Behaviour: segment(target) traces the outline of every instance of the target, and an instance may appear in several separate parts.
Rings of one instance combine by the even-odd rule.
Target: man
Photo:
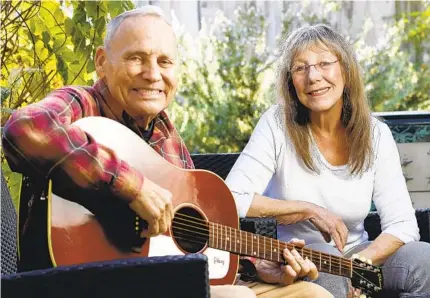
[[[107,190],[119,200],[125,200],[131,209],[148,222],[148,229],[142,232],[142,236],[148,237],[165,233],[171,223],[173,212],[170,193],[143,176],[140,172],[124,161],[119,159],[111,149],[98,143],[78,127],[70,124],[84,117],[93,116],[103,116],[124,124],[151,145],[153,149],[171,163],[179,167],[190,169],[194,167],[189,154],[182,140],[164,110],[168,107],[175,95],[177,84],[176,64],[177,48],[176,38],[172,28],[160,9],[151,5],[142,8],[126,12],[113,19],[108,25],[104,45],[97,50],[95,58],[96,70],[99,80],[91,87],[68,86],[54,91],[41,101],[21,109],[12,115],[5,127],[3,143],[4,151],[11,168],[15,171],[30,175],[42,175],[63,184],[72,183],[84,189],[97,190]],[[287,287],[282,297],[289,292],[293,295],[303,297],[302,292],[313,297],[331,297],[321,288],[311,283],[299,282]],[[244,286],[219,286],[211,288],[212,297],[255,297],[255,293]],[[291,280],[291,270],[285,270],[284,278]],[[298,276],[303,270],[299,265],[296,270]],[[302,276],[310,274],[308,269]]]

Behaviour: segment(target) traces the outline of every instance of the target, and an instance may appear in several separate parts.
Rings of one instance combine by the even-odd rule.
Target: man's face
[[[126,19],[120,26],[106,49],[101,49],[97,54],[96,61],[99,77],[104,78],[111,94],[131,117],[135,119],[138,123],[154,117],[167,107],[174,97],[177,85],[176,68],[177,42],[171,26],[161,19],[155,16],[139,16]]]

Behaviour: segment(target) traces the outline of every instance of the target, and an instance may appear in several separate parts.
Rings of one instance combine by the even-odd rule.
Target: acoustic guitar
[[[237,275],[240,254],[283,263],[282,251],[286,248],[293,249],[294,245],[254,234],[239,229],[239,219],[234,199],[229,189],[221,178],[212,172],[201,170],[185,170],[174,166],[164,159],[133,132],[118,122],[102,117],[88,117],[71,124],[78,126],[100,143],[112,149],[119,157],[142,172],[144,176],[171,192],[173,196],[174,217],[170,230],[164,234],[146,239],[139,237],[140,232],[145,226],[145,222],[137,217],[126,204],[99,194],[85,192],[78,189],[65,191],[57,187],[50,181],[48,190],[40,195],[46,203],[46,213],[45,225],[47,240],[47,254],[53,266],[78,264],[90,262],[136,257],[144,257],[201,253],[207,255],[210,281],[211,285],[234,284]],[[356,259],[349,259],[324,253],[306,248],[295,248],[301,255],[310,259],[317,267],[319,271],[350,278],[353,286],[368,295],[381,291],[383,284],[382,269]],[[24,260],[34,256],[34,248],[30,253],[21,248],[20,257]],[[42,232],[33,231],[33,239],[40,238]],[[20,223],[21,229],[25,223]]]

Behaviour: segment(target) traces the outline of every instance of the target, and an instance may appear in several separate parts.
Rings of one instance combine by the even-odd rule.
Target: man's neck
[[[138,127],[145,129],[143,130],[147,130],[149,129],[151,125],[150,125],[152,121],[155,117],[141,116],[143,117],[133,117]]]

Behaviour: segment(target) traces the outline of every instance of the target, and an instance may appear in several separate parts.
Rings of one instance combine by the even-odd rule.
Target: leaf
[[[1,162],[2,171],[8,186],[12,201],[16,209],[19,205],[19,197],[21,182],[22,175],[18,173],[12,172],[2,153],[2,164]]]
[[[44,31],[42,34],[42,39],[45,44],[45,45],[49,44],[49,42],[51,38],[50,34],[48,33],[50,32]]]
[[[65,29],[65,31],[67,35],[73,35],[75,28],[75,24],[72,19],[68,18],[66,18],[64,23]]]
[[[89,73],[93,72],[94,70],[95,72],[95,67],[93,62],[91,61],[89,61],[86,66],[86,71]]]
[[[98,1],[85,1],[85,6],[87,14],[88,17],[92,18],[93,22],[96,18],[98,18],[99,5]]]
[[[0,89],[0,101],[2,105],[10,95],[11,91],[11,89],[6,87],[3,87],[3,85]]]

